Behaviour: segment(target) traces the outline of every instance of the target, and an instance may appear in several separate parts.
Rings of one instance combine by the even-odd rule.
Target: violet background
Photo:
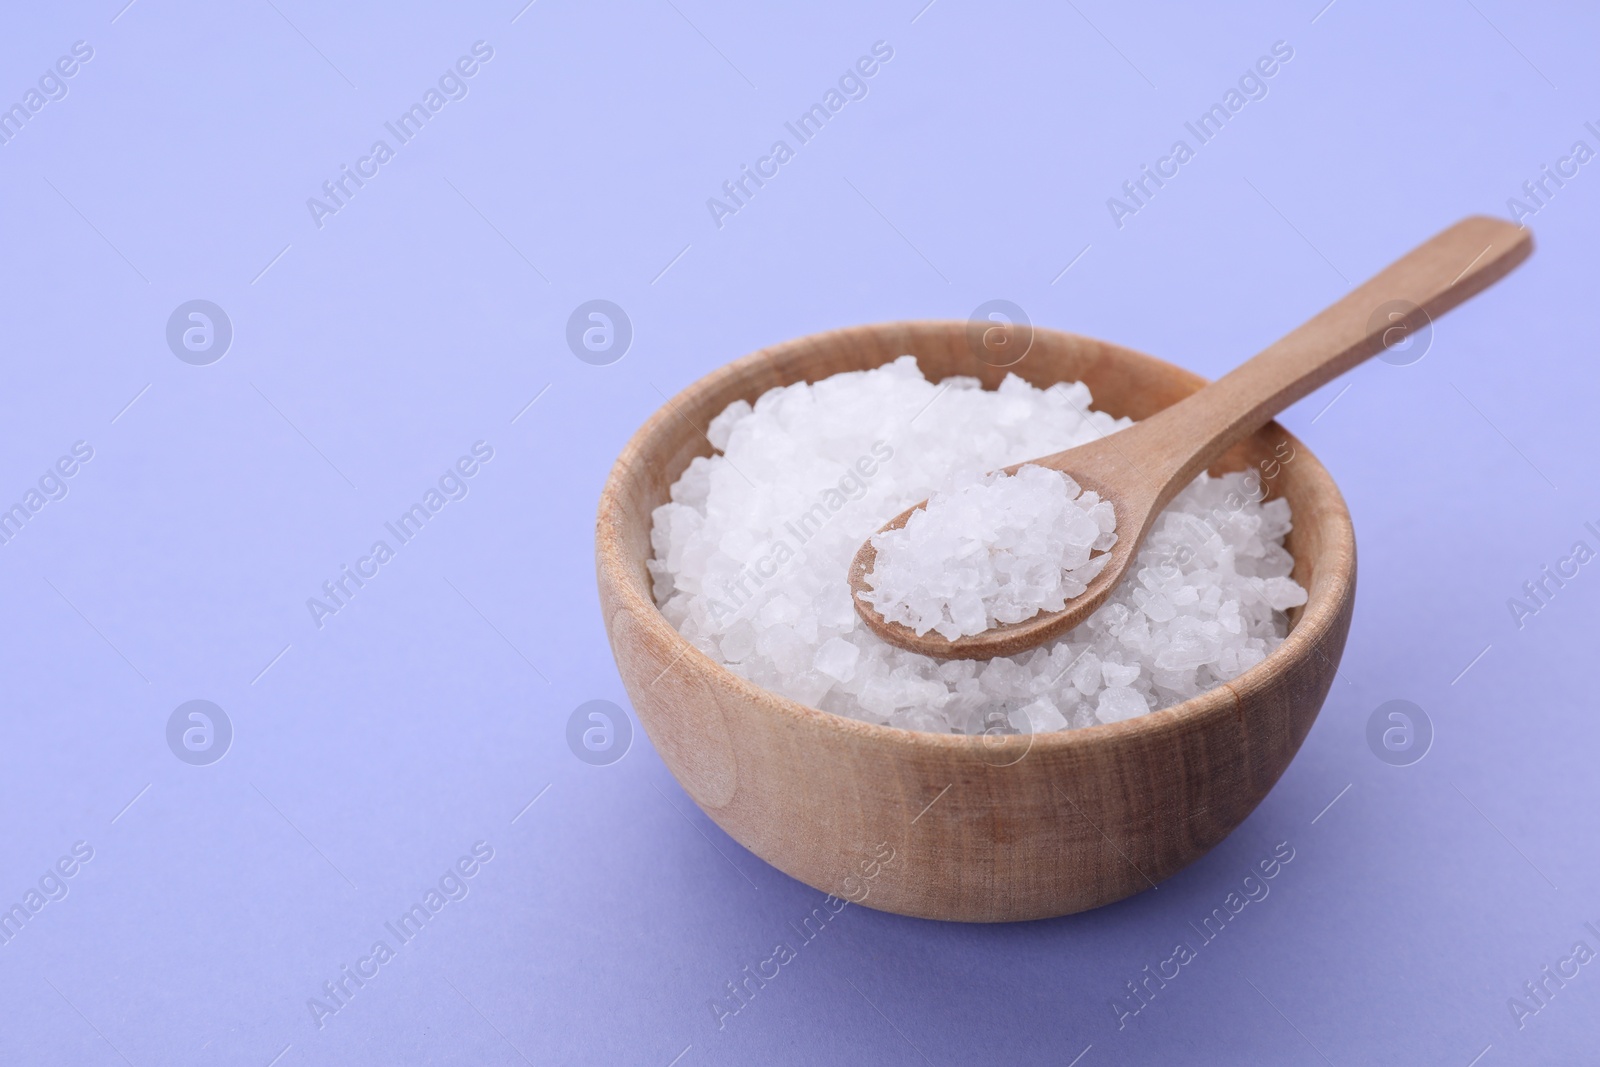
[[[1301,753],[1261,808],[1215,852],[1150,893],[1074,918],[996,927],[935,924],[849,907],[722,1031],[705,1005],[821,899],[733,843],[692,805],[639,732],[620,763],[586,766],[564,741],[568,714],[591,698],[627,703],[603,635],[592,575],[593,505],[612,460],[665,395],[753,348],[841,324],[966,314],[992,297],[1017,301],[1036,322],[1117,341],[1216,376],[1458,216],[1496,213],[1600,120],[1593,10],[1488,0],[1121,6],[1096,0],[1004,10],[952,0],[756,8],[707,0],[359,5],[98,0],[11,10],[0,43],[0,103],[16,100],[79,39],[95,56],[0,152],[0,278],[5,327],[0,496],[9,505],[80,438],[96,455],[0,554],[4,744],[0,744],[0,899],[10,904],[79,839],[96,855],[0,953],[0,1062],[22,1064],[1006,1063],[1545,1064],[1593,1058],[1600,971],[1588,966],[1519,1031],[1506,1001],[1600,922],[1594,650],[1600,579],[1589,566],[1519,630],[1506,601],[1599,523],[1594,299],[1600,164],[1587,164],[1531,221],[1539,249],[1513,277],[1438,323],[1430,351],[1409,367],[1373,361],[1283,416],[1338,478],[1357,524],[1361,569],[1355,620],[1336,686]],[[304,603],[478,439],[496,458],[320,632]],[[895,58],[747,207],[717,229],[704,203],[880,39]],[[319,230],[304,204],[479,39],[495,50],[469,88]],[[319,1030],[305,1005],[478,839],[496,855],[426,930]],[[1121,230],[1105,203],[1281,39],[1295,58]],[[1151,1005],[1119,1030],[1111,1002],[1283,840],[1296,859]],[[164,741],[168,714],[195,697],[223,706],[236,731],[227,757],[206,768],[179,763]],[[179,362],[163,339],[168,314],[193,297],[222,305],[236,332],[226,357],[205,368]],[[596,296],[625,307],[636,337],[620,363],[592,367],[566,349],[567,315]],[[1392,698],[1417,702],[1437,732],[1426,758],[1397,769],[1368,750],[1367,716]]]

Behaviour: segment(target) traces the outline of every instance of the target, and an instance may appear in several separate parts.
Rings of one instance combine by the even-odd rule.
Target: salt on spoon
[[[896,545],[887,535],[904,527],[929,501],[904,511],[860,547],[847,574],[857,614],[874,633],[900,648],[941,659],[980,659],[1016,655],[1059,636],[1088,618],[1121,582],[1163,506],[1233,445],[1265,425],[1274,415],[1504,277],[1533,251],[1530,231],[1503,220],[1474,215],[1441,232],[1225,376],[1145,420],[1094,442],[1004,469],[1010,475],[1029,465],[1062,472],[1114,508],[1117,539],[1082,593],[1016,622],[996,615],[975,633],[966,625],[977,613],[969,601],[961,600],[962,622],[918,628],[908,624],[903,579],[892,570],[876,575],[878,544]],[[921,606],[930,609],[937,601],[924,596]]]
[[[1069,599],[1082,595],[1107,562],[1106,552],[1116,544],[1114,507],[1058,470],[1026,464],[1013,475],[995,472],[950,491],[937,493],[901,527],[873,536],[876,553],[870,600],[885,620],[906,625],[921,635],[933,630],[948,640],[979,634],[993,625],[1023,622],[1041,611],[1061,611]]]

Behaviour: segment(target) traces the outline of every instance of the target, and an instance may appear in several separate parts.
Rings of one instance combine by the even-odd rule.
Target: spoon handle
[[[1165,462],[1175,492],[1216,461],[1226,449],[1267,423],[1275,414],[1381,351],[1429,325],[1431,321],[1505,276],[1532,252],[1532,232],[1507,221],[1475,215],[1462,220],[1418,246],[1329,307],[1223,377],[1139,424],[1149,435],[1145,441]]]

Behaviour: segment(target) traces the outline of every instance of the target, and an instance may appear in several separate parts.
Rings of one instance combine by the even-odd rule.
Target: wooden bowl
[[[804,706],[746,682],[691,646],[656,609],[645,564],[651,553],[651,514],[692,459],[712,452],[701,430],[734,399],[752,401],[771,388],[877,366],[911,353],[931,380],[966,374],[994,389],[1009,370],[1040,387],[1077,379],[1089,384],[1098,409],[1139,420],[1201,387],[1205,380],[1172,364],[1105,342],[1036,327],[1026,358],[1006,369],[978,359],[964,321],[864,325],[805,337],[755,352],[693,383],[647,421],[620,455],[600,498],[596,548],[600,602],[615,658],[640,722],[683,789],[733,838],[779,869],[819,890],[890,912],[935,919],[994,922],[1058,916],[1104,905],[1150,887],[1204,855],[1244,820],[1280,777],[1310,729],[1336,673],[1353,609],[1356,546],[1346,506],[1330,475],[1300,443],[1274,422],[1230,452],[1215,471],[1258,468],[1271,494],[1288,497],[1295,527],[1286,541],[1309,602],[1291,614],[1290,636],[1267,659],[1231,682],[1165,710],[1113,724],[1034,736],[978,737],[929,733],[863,723]]]

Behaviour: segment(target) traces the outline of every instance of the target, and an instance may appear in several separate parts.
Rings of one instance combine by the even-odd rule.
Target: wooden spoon
[[[1114,503],[1118,539],[1104,568],[1066,608],[949,641],[932,629],[920,636],[906,625],[888,622],[866,598],[876,551],[869,538],[853,559],[848,578],[858,614],[873,632],[900,648],[942,659],[980,659],[1018,654],[1059,636],[1087,619],[1124,579],[1155,519],[1172,498],[1235,443],[1261,428],[1277,413],[1499,280],[1532,253],[1532,233],[1507,221],[1478,216],[1466,218],[1417,247],[1353,291],[1222,378],[1139,423],[1085,445],[1026,462],[1067,473],[1083,487]],[[926,500],[898,515],[881,530],[899,529]],[[1004,468],[1011,474],[1024,464]]]

